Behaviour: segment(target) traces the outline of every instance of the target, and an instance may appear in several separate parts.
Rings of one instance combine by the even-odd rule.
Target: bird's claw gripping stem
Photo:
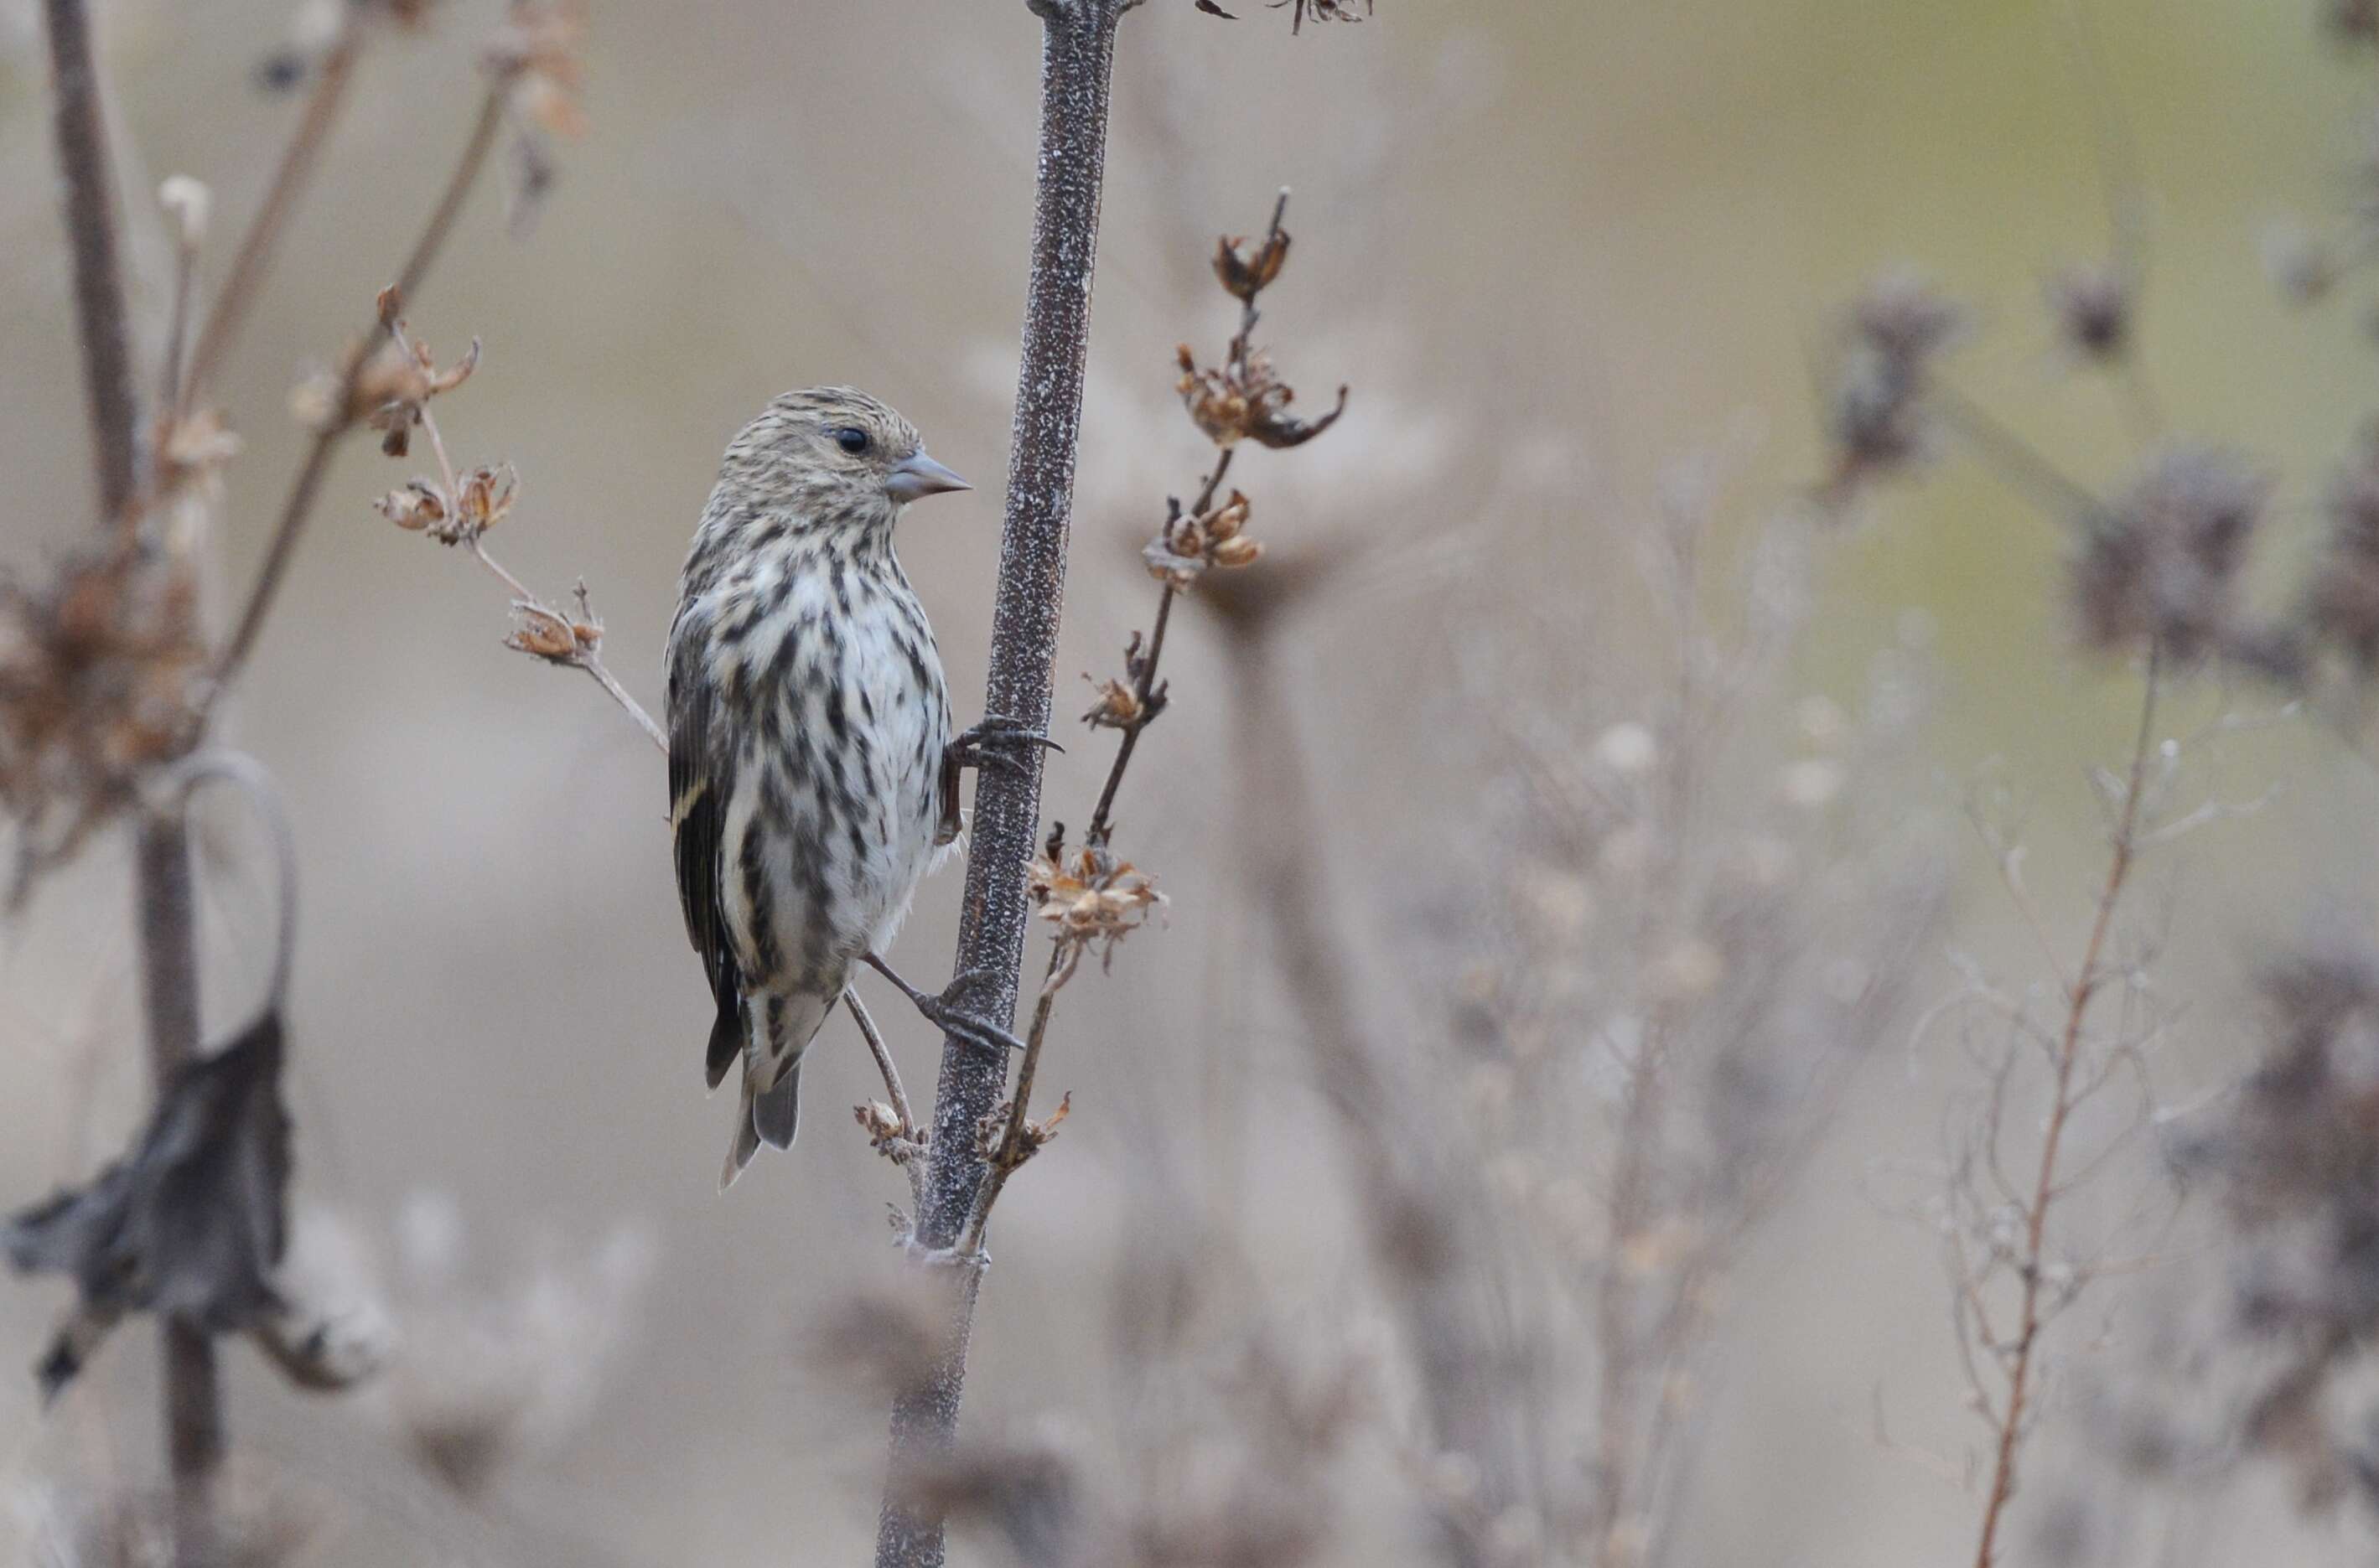
[[[1063,746],[1046,734],[1031,729],[1019,720],[988,715],[981,721],[949,740],[941,757],[940,784],[941,816],[936,836],[936,846],[948,844],[958,838],[960,826],[959,776],[967,767],[981,769],[993,766],[1020,772],[1025,768],[1029,748],[1038,746],[1063,753]]]
[[[984,970],[971,970],[957,977],[938,995],[926,993],[911,984],[876,954],[870,952],[863,960],[899,989],[928,1021],[947,1033],[996,1052],[1023,1052],[1027,1047],[1013,1033],[961,1007],[957,1001],[975,982],[988,977]]]
[[[987,715],[983,720],[958,734],[949,742],[947,754],[960,768],[993,766],[1014,769],[1024,766],[1027,749],[1035,745],[1063,754],[1064,747],[1045,732],[1029,728],[1020,720]]]

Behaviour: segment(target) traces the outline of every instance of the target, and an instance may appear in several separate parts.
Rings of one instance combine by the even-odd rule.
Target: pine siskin
[[[955,770],[973,732],[953,743],[943,669],[931,629],[891,548],[894,525],[906,501],[969,486],[924,452],[917,431],[890,407],[850,388],[823,388],[780,395],[731,441],[684,567],[668,648],[668,706],[676,872],[689,935],[706,970],[718,1008],[706,1064],[714,1089],[740,1054],[743,1062],[742,1103],[721,1186],[731,1184],[762,1143],[788,1148],[796,1135],[800,1060],[861,962],[880,963],[923,877],[955,836]]]

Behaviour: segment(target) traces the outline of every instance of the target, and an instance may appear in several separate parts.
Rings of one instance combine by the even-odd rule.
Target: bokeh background
[[[2288,213],[2336,211],[2375,86],[2324,42],[2312,1],[2095,0],[2095,58],[2063,0],[1380,6],[1366,24],[1306,27],[1250,3],[1234,24],[1155,0],[1128,18],[1119,54],[1060,714],[1088,700],[1077,671],[1106,673],[1149,612],[1136,552],[1168,494],[1193,484],[1206,451],[1172,392],[1175,343],[1221,344],[1230,304],[1205,271],[1214,234],[1257,228],[1282,184],[1298,252],[1268,306],[1267,336],[1308,398],[1353,386],[1344,425],[1298,452],[1251,454],[1260,534],[1282,548],[1325,539],[1361,561],[1288,633],[1275,669],[1310,762],[1322,875],[1373,971],[1431,962],[1433,912],[1481,891],[1465,886],[1474,808],[1492,767],[1464,669],[1518,627],[1534,652],[1497,690],[1516,703],[1640,711],[1656,630],[1634,593],[1663,476],[1677,460],[1735,454],[1710,565],[1824,470],[1814,375],[1835,312],[1867,276],[1907,262],[1974,303],[1960,384],[2071,473],[2111,485],[2138,452],[2125,389],[2075,368],[2039,307],[2042,281],[2063,262],[2104,256],[2110,183],[2134,169],[2149,215],[2141,368],[2173,428],[2237,446],[2279,479],[2270,556],[2289,564],[2311,548],[2322,476],[2367,414],[2373,360],[2351,299],[2309,314],[2284,308],[2264,278],[2259,235]],[[670,874],[661,768],[591,685],[507,653],[491,584],[368,501],[409,471],[353,441],[335,471],[231,720],[290,796],[303,856],[304,931],[293,1002],[293,1098],[308,1244],[403,1331],[400,1364],[376,1394],[308,1403],[232,1351],[232,1426],[245,1462],[286,1478],[327,1521],[315,1562],[849,1562],[867,1550],[880,1465],[880,1416],[817,1352],[834,1309],[890,1266],[886,1208],[904,1195],[843,1115],[873,1076],[838,1019],[809,1065],[805,1129],[724,1199],[714,1189],[728,1107],[705,1099],[695,1071],[708,1007]],[[591,7],[586,132],[533,227],[509,236],[495,181],[409,316],[441,354],[485,343],[472,384],[440,407],[458,460],[518,465],[523,501],[491,544],[549,595],[584,577],[606,621],[611,667],[656,707],[675,572],[726,439],[772,393],[824,380],[863,384],[901,408],[978,490],[919,509],[902,525],[962,711],[980,699],[1033,163],[1037,30],[1018,5],[867,5],[859,0]],[[1045,1080],[1074,1094],[1063,1138],[1011,1188],[976,1334],[967,1418],[1094,1435],[1132,1417],[1111,1346],[1117,1260],[1182,1205],[1226,1218],[1266,1311],[1292,1324],[1382,1320],[1327,1117],[1249,906],[1233,835],[1250,803],[1229,735],[1234,670],[1201,617],[1177,645],[1173,705],[1125,788],[1124,839],[1172,896],[1168,918],[1064,996]],[[1877,1174],[1938,1157],[1954,1055],[1895,1048],[1861,1072],[1824,1144],[1742,1260],[1676,1562],[1859,1564],[1964,1560],[1981,1429],[1961,1403],[1937,1243],[1874,1194]],[[1952,823],[1980,778],[2005,779],[2021,806],[2030,874],[2069,944],[2085,916],[2099,826],[2086,770],[2124,744],[2137,681],[2074,653],[2060,607],[2064,536],[1987,472],[1951,463],[1817,541],[1813,610],[1785,682],[1853,706],[1878,650],[1921,651],[1932,696],[1908,813]],[[430,26],[376,42],[305,210],[220,390],[245,447],[221,508],[220,582],[246,580],[303,435],[284,411],[386,279],[467,127],[487,0],[449,0]],[[2160,862],[2146,907],[2166,927],[2171,984],[2204,999],[2159,1059],[2177,1103],[2243,1067],[2235,996],[2274,934],[2356,907],[2373,800],[2369,781],[2318,731],[2283,724],[2205,786],[2271,803]],[[0,952],[0,1195],[13,1204],[85,1171],[136,1122],[144,1095],[121,846],[100,847],[9,917]],[[220,253],[258,196],[295,107],[256,83],[293,32],[284,0],[100,6],[138,309],[160,333],[169,252],[145,194],[169,173],[211,187]],[[8,568],[30,573],[87,525],[88,474],[37,28],[28,4],[0,10],[0,470]],[[60,1478],[154,1465],[151,1349],[127,1333],[46,1418],[28,1377],[0,1377],[0,1553],[15,1560]],[[270,928],[255,846],[228,822],[209,836],[209,1019],[227,1028],[258,982]],[[526,1412],[491,1482],[461,1507],[415,1457],[405,1410],[473,1392]],[[1972,841],[1924,984],[1947,992],[1951,951],[2024,974],[2022,932]],[[2301,1526],[2284,1484],[2254,1480],[2209,1539],[2264,1538],[2256,1561],[2361,1560],[2368,1531],[2350,1521]],[[1391,1459],[1359,1465],[1324,1562],[1418,1559]],[[959,874],[928,883],[900,948],[912,975],[937,974],[952,947]],[[47,1285],[0,1289],[0,1367],[31,1359],[60,1300]],[[2128,1280],[2065,1323],[2070,1361],[2119,1343],[2126,1304],[2160,1287]],[[1085,733],[1047,778],[1051,814],[1078,819],[1103,772],[1105,744]],[[934,1044],[913,1019],[879,1005],[921,1098]],[[2200,688],[2179,711],[2269,711],[2276,703]],[[1407,987],[1371,1000],[1409,1034],[1443,1026],[1402,1012]]]

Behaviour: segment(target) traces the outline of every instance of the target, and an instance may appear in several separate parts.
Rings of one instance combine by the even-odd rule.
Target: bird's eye
[[[855,427],[843,427],[831,432],[833,438],[844,452],[856,455],[864,452],[870,448],[870,439],[866,431]]]

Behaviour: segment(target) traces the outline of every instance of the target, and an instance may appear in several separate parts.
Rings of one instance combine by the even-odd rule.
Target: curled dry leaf
[[[278,1013],[268,1012],[226,1047],[182,1068],[167,1085],[134,1150],[83,1188],[67,1189],[0,1223],[0,1250],[18,1272],[66,1273],[77,1282],[82,1309],[54,1341],[39,1369],[43,1394],[53,1397],[78,1373],[107,1327],[130,1311],[155,1311],[219,1333],[258,1327],[284,1310],[273,1282],[285,1245],[290,1123],[279,1092],[284,1041]]]

